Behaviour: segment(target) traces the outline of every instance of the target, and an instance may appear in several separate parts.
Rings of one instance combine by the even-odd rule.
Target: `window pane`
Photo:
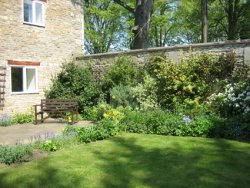
[[[23,69],[19,67],[11,67],[11,78],[12,88],[12,92],[22,92],[23,90]]]
[[[36,89],[36,73],[35,69],[28,69],[27,67],[26,72],[26,81],[27,91],[35,91]]]
[[[25,22],[29,22],[32,23],[32,1],[30,0],[24,0],[24,20]]]
[[[40,3],[35,3],[35,7],[36,11],[35,10],[36,14],[36,24],[38,24],[42,25],[43,23],[43,5]]]

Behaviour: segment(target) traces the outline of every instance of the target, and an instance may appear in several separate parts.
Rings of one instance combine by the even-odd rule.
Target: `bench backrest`
[[[78,107],[78,103],[76,99],[42,99],[41,102],[41,110],[48,111],[66,111],[70,109],[76,108]]]

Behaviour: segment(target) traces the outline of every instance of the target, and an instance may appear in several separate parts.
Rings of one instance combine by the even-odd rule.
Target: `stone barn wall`
[[[44,3],[45,15],[44,14],[45,21],[44,25],[40,26],[35,24],[25,23],[24,18],[24,0],[0,0],[0,66],[5,67],[6,69],[3,107],[0,113],[4,113],[11,114],[21,112],[25,113],[33,104],[38,104],[42,97],[44,99],[44,90],[49,87],[52,76],[58,72],[61,64],[69,61],[76,54],[82,54],[83,50],[83,8],[80,0],[36,0],[36,2]],[[13,93],[11,87],[11,67],[15,66],[37,67],[37,78],[38,90],[35,92],[27,92]]]

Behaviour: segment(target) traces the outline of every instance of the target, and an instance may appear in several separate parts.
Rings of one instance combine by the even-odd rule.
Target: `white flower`
[[[247,101],[245,100],[250,100],[250,96],[248,96],[243,100]]]
[[[229,92],[232,92],[233,91],[233,87],[230,87],[229,90]]]
[[[250,108],[248,106],[244,111],[244,113],[246,113],[250,112]]]
[[[238,98],[244,97],[244,94],[242,93],[240,94],[238,94]]]

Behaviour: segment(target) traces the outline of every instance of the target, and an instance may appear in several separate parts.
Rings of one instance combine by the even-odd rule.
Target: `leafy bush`
[[[243,114],[235,116],[228,118],[226,118],[222,121],[217,121],[217,124],[210,130],[209,135],[209,136],[213,137],[224,138],[234,139],[243,140],[250,140],[250,113],[246,114]]]
[[[0,117],[0,126],[8,126],[14,124],[20,124],[29,123],[33,122],[34,118],[34,115],[30,113],[18,113],[12,116],[12,117],[6,114],[2,114]]]
[[[143,82],[138,84],[137,86],[132,89],[133,91],[134,98],[136,101],[138,105],[140,110],[147,110],[154,109],[159,107],[159,105],[157,101],[157,97],[156,90],[157,90],[156,85],[155,79],[154,79],[147,74],[146,74],[144,78],[143,77]]]
[[[126,113],[126,117],[122,123],[122,127],[127,131],[136,133],[157,134],[163,135],[182,136],[207,136],[211,128],[215,127],[215,120],[219,119],[219,117],[210,115],[211,116],[202,114],[191,117],[178,112],[158,110],[153,111],[131,111]]]
[[[209,103],[208,103],[212,109],[217,111],[222,115],[226,117],[231,117],[229,116],[235,115],[250,113],[250,80],[246,82],[242,81],[234,84],[228,84],[225,86],[225,90],[221,92],[216,94],[216,93],[212,94],[209,98]]]
[[[236,61],[232,62],[233,60],[229,54],[227,57],[227,63],[232,65],[233,63],[234,65],[233,71],[230,71],[230,76],[226,77],[227,78],[220,82],[222,83],[219,88],[217,85],[217,91],[212,94],[208,99],[207,103],[211,110],[215,111],[221,115],[225,117],[237,116],[238,115],[243,114],[250,113],[250,78],[249,76],[250,72],[250,68],[248,65],[242,64],[237,63]],[[221,74],[229,74],[227,73],[226,73],[227,69],[225,68],[224,72]]]
[[[25,158],[26,157],[31,155],[32,153],[32,148],[29,146],[22,145],[12,146],[14,147],[8,146],[0,145],[0,162],[2,162],[9,165],[13,163],[20,162],[24,160]]]
[[[10,116],[6,114],[1,114],[0,117],[0,126],[4,126],[3,127],[11,125],[11,116]]]
[[[70,99],[74,98],[78,100],[79,107],[79,111],[84,114],[84,107],[87,106],[92,106],[96,104],[100,94],[100,88],[98,84],[96,82],[93,75],[90,67],[80,67],[73,63],[63,64],[61,71],[57,74],[57,76],[52,79],[52,85],[49,90],[45,93],[47,98],[51,99],[55,98],[62,99]]]
[[[98,120],[96,118],[96,114],[93,109],[94,108],[96,107],[90,107],[88,106],[84,108],[84,114],[80,115],[82,116],[82,120],[94,120],[92,121]]]
[[[170,60],[160,56],[154,57],[151,60],[146,66],[147,72],[156,80],[157,96],[158,102],[163,106],[169,106],[173,107],[177,103],[185,104],[191,107],[189,108],[194,108],[204,102],[216,89],[218,84],[220,84],[220,80],[224,80],[232,75],[234,63],[234,56],[231,56],[225,59],[224,55],[220,57],[214,57],[208,54],[202,54],[198,55],[192,55],[188,58],[183,58],[180,65],[175,63]],[[228,69],[228,72],[223,72]]]
[[[137,68],[131,59],[127,57],[122,56],[117,58],[107,70],[104,76],[104,78],[102,82],[102,90],[104,94],[104,98],[107,103],[110,103],[111,97],[110,90],[115,86],[121,85],[124,86],[134,86],[137,82],[139,76],[139,72]]]
[[[104,84],[110,87],[110,88],[116,85],[126,85],[124,86],[130,85],[130,86],[135,84],[139,75],[138,72],[138,70],[130,58],[122,56],[121,56],[113,62],[113,64],[107,71],[104,77]]]
[[[87,143],[98,140],[102,140],[115,135],[120,131],[120,129],[119,125],[115,122],[109,119],[104,119],[100,121],[99,121],[98,125],[94,126],[89,126],[85,127],[68,129],[67,132],[72,132],[72,131],[76,134],[76,138],[78,142],[83,143]]]
[[[47,151],[57,151],[60,147],[59,141],[58,143],[57,140],[46,140],[40,147],[40,149]]]
[[[20,124],[29,123],[33,122],[34,119],[34,115],[30,113],[19,113],[15,114],[12,118],[12,119],[11,123],[14,124]]]
[[[93,107],[91,114],[93,120],[100,120],[104,118],[104,115],[107,111],[112,109],[112,108],[109,104],[103,103],[102,103],[98,104],[99,105]]]
[[[125,117],[123,113],[116,109],[112,109],[108,110],[108,111],[103,114],[105,115],[103,115],[105,120],[111,120],[115,122],[116,123],[120,123],[124,118]]]

